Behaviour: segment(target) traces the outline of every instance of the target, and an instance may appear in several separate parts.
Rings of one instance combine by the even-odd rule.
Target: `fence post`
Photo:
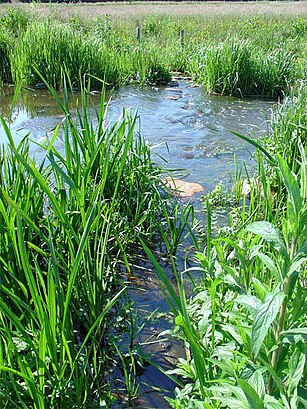
[[[137,41],[140,41],[140,28],[138,25],[136,28],[136,37]]]
[[[180,38],[181,46],[183,49],[184,45],[184,40],[185,34],[184,30],[180,30]]]

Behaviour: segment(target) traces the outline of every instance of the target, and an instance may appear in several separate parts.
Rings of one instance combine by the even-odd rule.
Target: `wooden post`
[[[138,25],[136,28],[136,37],[137,41],[140,41],[140,28]]]
[[[180,38],[181,46],[183,49],[184,45],[184,38],[185,34],[184,30],[180,30]]]

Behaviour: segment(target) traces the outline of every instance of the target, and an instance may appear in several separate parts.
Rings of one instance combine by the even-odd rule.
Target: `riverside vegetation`
[[[0,119],[9,142],[1,150],[0,216],[1,220],[0,261],[1,275],[1,341],[0,357],[1,379],[1,401],[6,408],[15,408],[17,403],[25,408],[108,407],[114,400],[114,388],[107,380],[116,364],[123,366],[123,371],[130,372],[125,381],[132,377],[130,373],[135,364],[132,355],[133,327],[131,307],[127,298],[123,272],[130,271],[130,255],[140,251],[141,241],[152,245],[157,242],[159,232],[167,234],[170,216],[178,206],[169,202],[168,196],[161,193],[161,170],[152,163],[149,148],[135,132],[136,117],[124,111],[123,117],[112,125],[105,126],[105,101],[103,95],[95,124],[90,122],[87,107],[88,88],[82,88],[81,105],[73,118],[68,107],[69,94],[66,85],[63,102],[53,89],[49,88],[63,110],[64,119],[54,131],[52,137],[39,146],[44,158],[37,160],[31,156],[28,136],[17,145],[5,121]],[[121,357],[123,363],[115,361],[115,353]],[[127,385],[129,400],[132,389]],[[127,334],[132,336],[127,343]]]
[[[2,17],[0,35],[1,81],[27,85],[45,81],[63,110],[64,120],[41,147],[45,157],[39,161],[32,157],[28,137],[16,146],[8,124],[0,119],[9,141],[1,150],[0,219],[1,318],[0,339],[1,398],[5,407],[61,408],[110,407],[114,401],[114,386],[107,376],[118,362],[126,378],[123,389],[130,404],[137,394],[136,369],[142,354],[133,349],[132,335],[126,346],[123,342],[126,333],[133,333],[134,324],[124,281],[124,271],[130,271],[131,255],[143,248],[153,264],[175,320],[169,335],[183,340],[187,355],[179,359],[177,368],[167,374],[178,382],[174,398],[168,400],[173,408],[251,408],[286,409],[303,408],[306,404],[306,359],[307,161],[306,157],[307,109],[306,70],[306,19],[220,19],[213,22],[196,19],[176,19],[149,17],[141,23],[143,37],[139,43],[131,36],[131,26],[104,20],[86,22],[76,19],[55,24],[50,17],[41,22],[33,15],[9,10]],[[170,78],[170,70],[188,72],[209,91],[234,95],[287,96],[274,114],[268,135],[259,142],[251,141],[257,148],[258,172],[254,175],[244,175],[250,186],[249,197],[243,195],[243,170],[236,175],[233,192],[226,194],[217,190],[204,199],[207,217],[206,228],[199,236],[190,223],[193,210],[190,206],[180,216],[178,204],[171,201],[161,186],[162,170],[153,165],[149,149],[135,131],[136,118],[127,112],[113,125],[105,126],[105,103],[103,95],[95,126],[87,116],[87,95],[92,87],[98,87],[100,76],[113,85],[165,81]],[[187,228],[196,250],[186,270],[178,272],[175,255],[180,239]],[[155,245],[162,241],[172,265],[177,288],[172,285],[158,261]],[[215,202],[223,202],[229,212],[229,225],[213,235]],[[82,89],[81,105],[73,117],[68,107],[69,91],[77,85]],[[186,296],[185,283],[188,277],[195,284],[192,296]],[[184,28],[189,34],[183,47],[178,42],[179,31]],[[63,100],[58,97],[53,87],[65,89]]]
[[[17,8],[7,8],[1,13],[0,46],[0,81],[17,83],[21,80],[24,85],[33,85],[40,81],[37,70],[42,74],[49,84],[55,87],[62,87],[63,66],[76,86],[83,74],[92,75],[97,78],[104,78],[108,84],[119,85],[130,83],[152,83],[170,80],[170,71],[178,71],[188,73],[208,91],[237,96],[256,95],[267,97],[280,97],[296,81],[306,78],[307,32],[306,18],[300,16],[288,18],[283,16],[240,18],[229,17],[202,18],[192,17],[148,16],[139,21],[131,17],[127,22],[120,19],[111,20],[109,16],[84,20],[75,16],[65,20],[52,8],[45,10],[46,16],[36,15],[34,3],[27,12]],[[139,42],[134,34],[136,26],[140,27],[141,36]],[[180,40],[180,31],[185,29],[185,37],[182,44]],[[92,79],[91,83],[94,88],[100,85]]]
[[[283,409],[305,408],[307,401],[306,343],[307,331],[306,325],[307,231],[307,111],[306,85],[303,85],[280,106],[272,120],[270,133],[260,143],[250,140],[258,149],[258,173],[252,177],[247,174],[250,190],[248,199],[244,194],[242,174],[237,176],[231,193],[221,192],[220,186],[204,199],[207,215],[207,226],[204,244],[197,240],[198,248],[194,257],[194,265],[181,272],[177,271],[175,261],[173,267],[178,289],[172,287],[150,250],[145,246],[148,255],[155,263],[161,284],[169,301],[175,320],[175,328],[167,333],[183,340],[186,346],[186,358],[180,358],[176,369],[169,372],[185,382],[185,386],[176,388],[175,398],[169,400],[173,408],[198,408]],[[212,235],[215,208],[225,206],[229,214],[229,225]],[[188,298],[185,293],[185,283],[188,277],[193,280],[194,286],[193,294]],[[247,140],[245,136],[237,135]]]

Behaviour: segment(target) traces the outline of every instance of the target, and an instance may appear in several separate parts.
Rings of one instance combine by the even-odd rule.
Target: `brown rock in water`
[[[182,180],[169,177],[163,179],[163,182],[168,189],[169,189],[171,194],[178,197],[188,197],[192,196],[196,193],[204,191],[204,189],[200,184],[191,182],[186,182]]]

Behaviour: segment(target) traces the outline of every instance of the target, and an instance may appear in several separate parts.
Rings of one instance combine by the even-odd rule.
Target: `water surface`
[[[154,160],[169,169],[185,169],[183,173],[188,174],[186,180],[197,182],[203,185],[205,189],[211,189],[221,180],[227,183],[234,168],[234,154],[239,164],[244,159],[249,165],[252,147],[230,132],[236,131],[252,137],[258,136],[265,132],[272,105],[270,101],[254,100],[240,100],[233,98],[205,94],[202,88],[193,86],[190,82],[181,81],[171,87],[124,87],[114,92],[108,110],[108,117],[110,121],[115,120],[121,115],[123,108],[129,108],[140,116],[138,128],[141,134],[152,147]],[[30,133],[32,139],[38,141],[50,134],[63,117],[53,97],[45,90],[28,89],[23,91],[11,116],[11,129],[16,141],[21,140],[26,134]],[[0,112],[3,117],[8,117],[14,88],[5,88],[0,95]],[[100,99],[100,94],[91,96],[91,104],[98,107]],[[0,126],[0,140],[5,142],[5,135]],[[72,101],[72,112],[74,107],[74,101]],[[166,162],[162,161],[162,156]]]

